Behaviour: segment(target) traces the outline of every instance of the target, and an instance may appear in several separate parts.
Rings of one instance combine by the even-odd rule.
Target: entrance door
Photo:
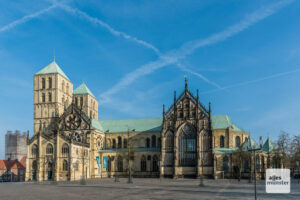
[[[53,174],[53,164],[52,163],[48,163],[48,180],[52,180]]]

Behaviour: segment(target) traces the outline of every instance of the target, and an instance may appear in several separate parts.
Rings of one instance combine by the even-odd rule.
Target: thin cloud
[[[30,14],[23,17],[8,24],[0,28],[0,33],[5,32],[11,29],[12,29],[17,26],[25,23],[28,21],[41,15],[48,12],[53,9],[57,7],[59,5],[57,4],[52,4],[52,5],[46,8],[36,12]]]
[[[201,92],[201,94],[204,94],[211,93],[219,91],[224,90],[241,86],[248,85],[254,83],[263,81],[280,77],[295,73],[300,72],[300,69],[295,69],[290,71],[279,73],[264,77],[256,79],[243,82],[238,83],[236,84],[230,85],[217,89],[204,92]]]
[[[204,39],[200,40],[196,40],[188,42],[181,46],[181,48],[173,50],[162,56],[156,61],[143,65],[139,68],[127,74],[116,84],[111,88],[102,94],[101,97],[104,103],[109,100],[109,96],[119,91],[132,83],[137,79],[141,77],[151,73],[159,69],[175,63],[184,58],[188,55],[193,53],[198,48],[207,46],[212,45],[225,40],[239,33],[253,25],[258,22],[275,13],[282,8],[293,2],[293,0],[285,0],[283,1],[277,2],[269,5],[268,7],[264,7],[248,15],[242,20],[236,24],[235,24],[220,32],[212,35]]]
[[[160,57],[162,57],[163,56],[159,50],[158,48],[157,48],[153,45],[145,41],[139,39],[128,34],[124,32],[119,31],[110,26],[110,25],[95,17],[93,17],[82,11],[76,8],[74,8],[64,4],[59,4],[59,7],[72,14],[78,16],[102,27],[109,31],[112,35],[119,37],[123,37],[124,39],[132,41],[136,43],[152,50]],[[201,74],[199,73],[194,72],[186,67],[184,67],[184,69],[197,76],[206,82],[215,86],[219,88],[214,82],[209,80]],[[179,68],[183,70],[183,67],[179,64],[181,63],[175,63]]]

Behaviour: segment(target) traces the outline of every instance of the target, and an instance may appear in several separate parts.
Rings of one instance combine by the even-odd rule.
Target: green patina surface
[[[52,63],[51,63],[47,66],[37,73],[36,74],[36,75],[49,74],[59,74],[63,76],[64,77],[69,80],[69,79],[57,64],[54,60]]]
[[[84,94],[88,94],[94,97],[95,98],[96,98],[86,85],[87,84],[83,83],[81,85],[74,90],[73,94],[76,95]]]
[[[239,149],[237,148],[215,148],[214,151],[215,154],[231,154],[237,151]]]
[[[269,153],[273,152],[273,151],[275,147],[273,143],[271,142],[269,138],[268,138],[264,144],[262,150],[267,153]]]
[[[231,118],[227,115],[212,115],[212,126],[214,130],[219,129],[226,129],[230,127],[232,127],[233,131],[238,131],[236,132],[243,131],[243,130],[236,125],[232,123],[232,122]]]
[[[133,150],[131,151],[140,152],[160,152],[161,149],[159,148],[136,148]],[[109,149],[105,149],[98,151],[104,153],[119,152],[127,152],[128,150],[127,148],[123,148],[119,149],[107,148]]]
[[[160,132],[161,130],[162,122],[162,118],[145,118],[143,119],[133,119],[111,120],[92,120],[92,125],[94,128],[104,132],[117,133],[123,132],[127,132],[129,127],[130,130],[135,129],[135,131],[140,132]],[[213,115],[212,118],[212,125],[214,130],[219,129],[226,129],[230,127],[232,127],[234,132],[235,131],[244,131],[238,127],[234,124],[232,122],[229,116],[225,115]]]

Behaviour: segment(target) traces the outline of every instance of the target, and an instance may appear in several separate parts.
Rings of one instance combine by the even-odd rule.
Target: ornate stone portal
[[[166,112],[164,107],[163,109],[163,122],[161,135],[162,139],[161,158],[161,176],[178,177],[197,177],[201,175],[209,176],[213,176],[213,163],[212,140],[211,109],[209,104],[209,109],[208,109],[200,103],[198,92],[196,98],[188,89],[187,79],[185,82],[185,90],[176,98],[176,91],[174,94],[174,102]]]

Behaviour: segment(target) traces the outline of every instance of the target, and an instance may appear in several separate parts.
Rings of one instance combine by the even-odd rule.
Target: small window
[[[141,171],[144,172],[146,171],[146,160],[145,156],[142,156],[141,161]]]
[[[220,147],[223,148],[224,148],[225,144],[224,146],[225,142],[224,140],[225,140],[224,136],[220,136]]]
[[[156,136],[154,135],[152,135],[152,148],[156,148]]]
[[[51,90],[52,86],[52,78],[50,76],[48,80],[49,82],[49,87]]]
[[[150,148],[150,138],[147,138],[146,141],[146,148]]]
[[[42,89],[45,89],[45,78],[42,78]]]
[[[122,148],[122,139],[119,135],[118,140],[118,148]]]
[[[52,102],[52,94],[50,93],[49,92],[48,97],[49,102]]]
[[[78,106],[78,99],[79,98],[75,97],[75,105]]]
[[[66,144],[65,143],[62,147],[62,154],[68,154],[69,152],[69,146]]]
[[[53,146],[50,144],[48,144],[46,148],[46,154],[53,154]]]
[[[124,139],[123,142],[123,148],[127,148],[127,139]]]
[[[83,97],[80,97],[80,105],[82,108],[83,104]]]
[[[240,145],[240,137],[238,136],[236,136],[235,141],[236,147],[239,147]]]
[[[42,93],[42,102],[45,103],[45,93]]]
[[[112,143],[112,148],[116,148],[116,140],[114,138],[112,141],[113,145]]]

